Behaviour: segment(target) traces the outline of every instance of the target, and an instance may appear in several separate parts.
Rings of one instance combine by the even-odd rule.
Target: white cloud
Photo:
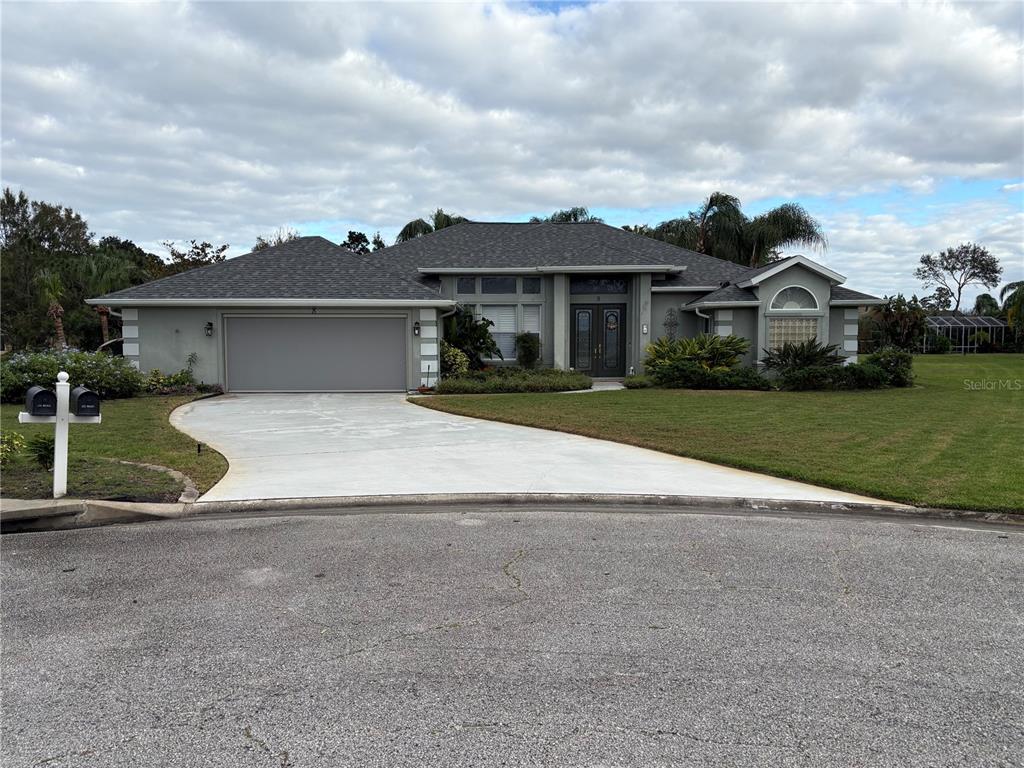
[[[601,4],[548,13],[520,5],[264,3],[91,4],[9,4],[3,9],[3,182],[81,210],[99,233],[114,231],[143,243],[192,238],[227,241],[244,251],[258,235],[286,222],[332,222],[388,230],[439,205],[479,219],[506,218],[572,204],[621,208],[686,208],[715,188],[744,198],[856,195],[899,187],[911,194],[926,194],[944,179],[1016,179],[1022,171],[1021,5],[757,4]],[[832,241],[858,243],[843,254],[877,263],[878,291],[888,283],[886,254],[898,248],[954,241],[969,228],[949,219],[926,231],[901,221],[834,218]],[[863,226],[878,235],[872,246],[856,230]]]

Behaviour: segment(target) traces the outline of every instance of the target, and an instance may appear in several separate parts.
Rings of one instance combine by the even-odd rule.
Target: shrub
[[[465,376],[444,378],[438,385],[436,389],[437,394],[485,394],[527,392],[552,392],[588,389],[593,385],[591,378],[579,372],[550,369],[528,370],[517,368],[496,368],[485,371],[472,372]]]
[[[541,351],[539,334],[525,332],[517,335],[515,339],[517,361],[523,368],[530,369],[534,369],[539,360]]]
[[[625,387],[628,389],[637,389],[650,388],[656,385],[654,382],[648,375],[631,375],[626,377],[623,382]]]
[[[771,388],[770,383],[753,368],[747,367],[732,369],[707,369],[695,361],[685,359],[662,365],[651,377],[656,384],[669,388],[702,389],[747,389],[766,390]]]
[[[929,333],[926,338],[925,345],[925,354],[945,354],[950,352],[952,348],[952,342],[949,337],[935,333]]]
[[[864,362],[878,366],[886,373],[888,385],[896,387],[908,387],[913,385],[912,354],[904,350],[889,346],[879,350],[866,357]]]
[[[28,451],[39,465],[45,470],[49,470],[53,468],[55,460],[55,436],[52,434],[39,434],[32,437],[28,442],[27,447]]]
[[[742,356],[749,348],[749,343],[746,339],[733,335],[723,337],[711,334],[702,334],[696,337],[676,339],[663,337],[648,345],[646,351],[645,370],[657,380],[662,374],[662,370],[684,361],[692,362],[707,371],[726,371],[738,365]]]
[[[968,336],[967,343],[975,345],[978,352],[990,352],[994,349],[989,332],[985,331],[979,331]]]
[[[0,467],[5,466],[13,456],[19,454],[25,449],[26,445],[24,437],[19,432],[4,431],[0,433]]]
[[[872,363],[853,363],[848,365],[834,369],[832,376],[832,386],[836,389],[875,389],[885,387],[888,382],[888,376],[882,368]]]
[[[885,297],[882,304],[872,307],[867,314],[865,326],[870,341],[875,348],[893,346],[905,349],[912,349],[918,346],[926,331],[927,312],[915,296],[909,300],[900,294]]]
[[[820,343],[813,338],[804,342],[787,342],[780,348],[776,350],[765,350],[766,355],[763,362],[766,369],[773,370],[784,377],[787,372],[813,368],[826,368],[841,365],[844,359],[838,352],[838,345],[829,345]]]
[[[173,374],[162,374],[159,369],[154,369],[145,376],[144,390],[152,394],[171,394],[196,392],[198,388],[191,370],[187,368]]]
[[[86,352],[69,350],[60,352],[13,353],[0,359],[0,398],[5,402],[17,402],[22,400],[28,388],[33,385],[52,387],[60,370],[68,372],[72,386],[82,385],[96,392],[103,398],[119,398],[136,396],[143,388],[143,375],[124,358],[110,355],[104,352]]]
[[[445,340],[440,341],[440,363],[442,376],[458,376],[468,374],[470,365],[469,357],[461,350],[453,346]]]
[[[452,315],[447,318],[444,336],[450,344],[466,354],[471,369],[478,370],[484,367],[483,359],[504,359],[489,330],[493,322],[485,318],[477,319],[470,310],[460,306]]]
[[[795,367],[787,368],[780,376],[781,388],[791,391],[800,391],[833,389],[836,373],[839,369],[835,366],[807,366],[805,367]]]

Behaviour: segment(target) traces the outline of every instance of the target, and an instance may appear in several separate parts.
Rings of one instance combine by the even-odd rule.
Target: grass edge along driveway
[[[228,462],[220,453],[204,445],[201,453],[197,451],[195,440],[174,428],[169,421],[170,412],[180,406],[204,396],[200,395],[173,395],[169,396],[148,396],[104,401],[102,405],[103,422],[98,425],[70,425],[68,496],[86,498],[113,498],[152,501],[174,501],[182,489],[165,474],[115,463],[125,461],[159,465],[177,470],[192,478],[200,492],[205,492],[227,472]],[[4,472],[3,496],[11,498],[49,498],[52,491],[52,475],[36,465],[30,456],[24,454],[14,459]],[[53,425],[22,425],[17,422],[17,414],[24,408],[19,404],[5,404],[0,407],[0,426],[3,430],[19,432],[28,440],[35,434],[53,434]],[[87,471],[96,477],[82,477]]]
[[[993,511],[1024,512],[1024,354],[915,356],[916,385],[912,388],[849,392],[768,392],[671,390],[652,389],[576,394],[532,394],[440,396],[412,400],[419,405],[450,413],[560,431],[614,441],[879,498],[924,506]]]

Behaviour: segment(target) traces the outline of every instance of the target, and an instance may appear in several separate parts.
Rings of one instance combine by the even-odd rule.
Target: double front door
[[[593,377],[620,377],[625,375],[625,351],[626,347],[625,304],[572,304],[572,320],[571,349],[572,367]]]

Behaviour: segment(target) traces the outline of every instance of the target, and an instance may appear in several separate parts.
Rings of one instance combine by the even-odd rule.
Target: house
[[[642,371],[645,345],[671,330],[684,337],[704,332],[741,335],[751,341],[747,364],[763,359],[764,349],[815,337],[838,345],[847,359],[856,360],[858,311],[880,300],[841,286],[845,277],[800,255],[754,270],[598,223],[464,223],[367,255],[356,255],[320,237],[303,237],[287,243],[90,300],[120,309],[123,321],[123,354],[143,370],[179,371],[194,352],[196,378],[232,391],[401,391],[437,382],[442,318],[460,304],[493,321],[492,333],[507,362],[514,360],[516,333],[539,333],[544,365],[582,370],[596,377],[618,377]]]

